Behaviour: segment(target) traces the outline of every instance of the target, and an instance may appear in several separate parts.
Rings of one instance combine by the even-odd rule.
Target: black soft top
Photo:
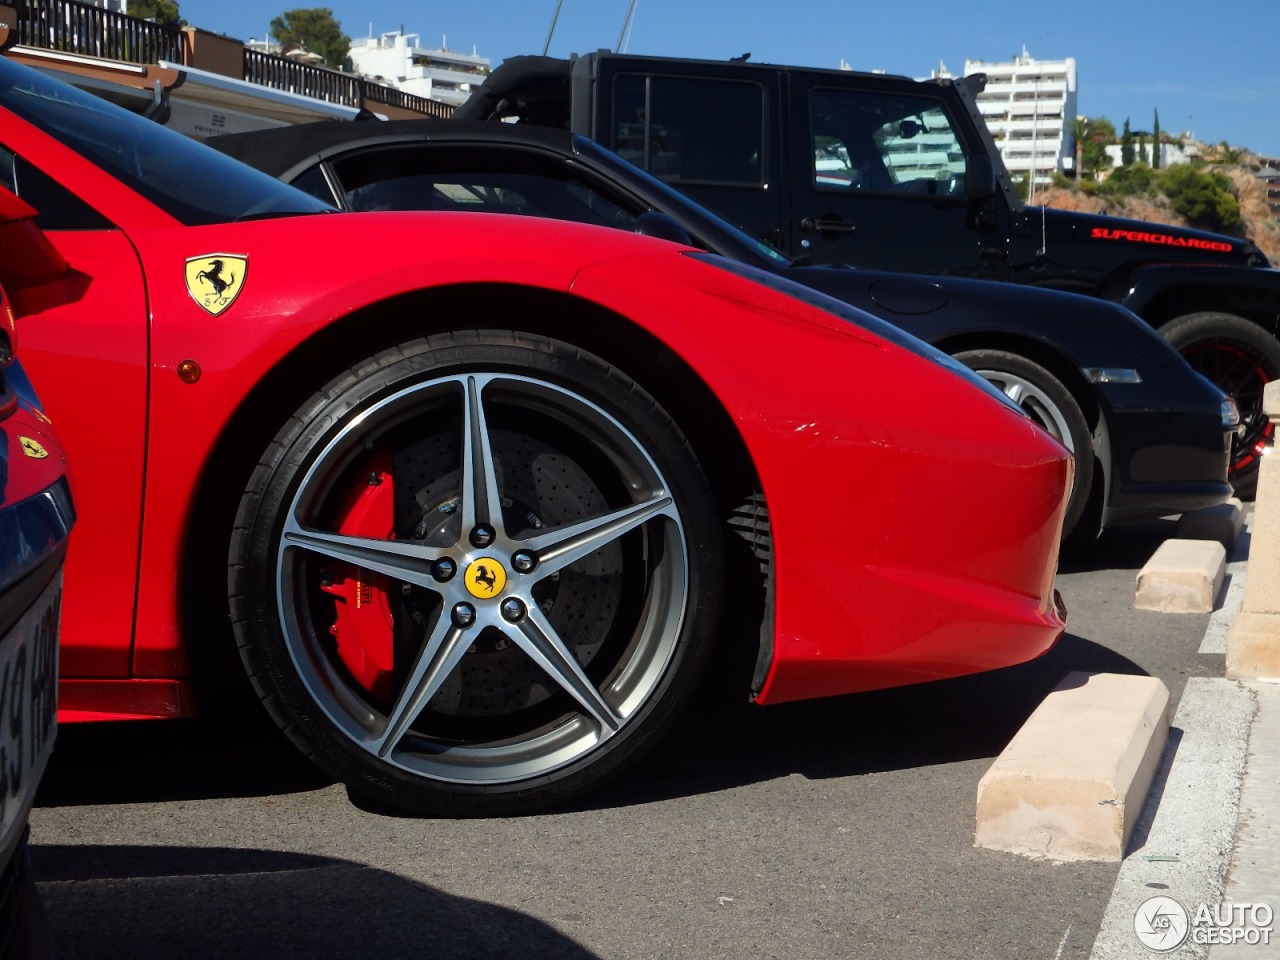
[[[521,118],[524,122],[551,127],[567,128],[570,106],[570,84],[573,60],[536,56],[515,56],[507,59],[490,73],[483,83],[464,104],[456,109],[451,117],[455,120],[493,120],[508,116]]]

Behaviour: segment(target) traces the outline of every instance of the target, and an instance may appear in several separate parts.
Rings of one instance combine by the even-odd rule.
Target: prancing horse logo
[[[188,291],[194,301],[210,314],[216,316],[225,310],[235,301],[243,287],[247,270],[247,257],[229,254],[218,253],[186,259],[185,278]]]
[[[213,290],[216,296],[221,297],[225,290],[235,283],[234,273],[225,279],[221,276],[224,265],[224,261],[220,259],[212,259],[209,269],[199,271],[196,275],[197,280],[207,283]]]
[[[505,569],[499,561],[489,557],[481,557],[469,563],[464,574],[466,587],[469,593],[478,599],[489,599],[500,593],[506,585],[507,577]]]
[[[484,584],[488,593],[493,594],[496,584],[496,576],[490,572],[488,568],[483,565],[479,565],[476,569],[474,577],[474,581],[478,584]]]

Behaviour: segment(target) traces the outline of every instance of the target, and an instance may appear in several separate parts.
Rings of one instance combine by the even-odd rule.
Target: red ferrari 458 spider
[[[767,274],[657,239],[556,221],[427,213],[346,214],[84,92],[0,58],[0,185],[37,210],[32,243],[0,252],[0,275],[15,299],[26,361],[67,446],[80,523],[66,566],[61,699],[63,720],[185,716],[200,702],[201,653],[234,643],[265,708],[311,758],[355,790],[409,810],[468,815],[533,809],[583,791],[631,761],[691,697],[715,640],[747,665],[742,692],[765,704],[949,677],[1025,661],[1046,651],[1064,628],[1052,588],[1071,459],[1063,448],[985,384],[937,351],[857,310]]]

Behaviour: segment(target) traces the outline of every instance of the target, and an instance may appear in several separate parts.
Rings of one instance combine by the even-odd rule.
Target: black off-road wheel
[[[1241,416],[1241,430],[1233,438],[1228,478],[1239,497],[1250,499],[1255,495],[1260,462],[1274,444],[1274,428],[1263,410],[1263,391],[1266,384],[1280,376],[1280,341],[1258,325],[1242,317],[1220,312],[1201,312],[1182,316],[1159,330],[1192,367],[1214,383],[1234,400]]]
[[[603,361],[561,342],[506,331],[442,335],[404,344],[355,365],[300,407],[265,452],[242,497],[229,557],[230,608],[242,659],[269,712],[302,751],[355,792],[396,808],[430,815],[467,816],[523,813],[568,800],[619,772],[663,731],[691,696],[715,636],[722,577],[722,542],[711,495],[693,452],[672,420],[637,384]]]
[[[1076,462],[1075,475],[1064,520],[1062,539],[1081,536],[1077,528],[1088,504],[1092,489],[1095,457],[1091,432],[1079,404],[1065,385],[1046,369],[1023,356],[998,350],[975,350],[958,353],[955,358],[994,385],[1072,453]]]

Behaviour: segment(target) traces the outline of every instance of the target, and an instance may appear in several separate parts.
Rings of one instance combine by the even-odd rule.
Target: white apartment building
[[[420,45],[420,35],[400,33],[383,33],[377,38],[352,39],[349,54],[355,71],[366,77],[415,95],[457,106],[469,97],[473,87],[481,84],[491,68],[489,59],[475,54],[464,54],[445,48],[425,48]]]
[[[1073,125],[1077,115],[1077,79],[1075,59],[1038,60],[1030,56],[1024,47],[1021,55],[1009,62],[965,61],[964,74],[983,73],[988,77],[986,89],[978,98],[979,108],[1014,180],[1027,178],[1029,196],[1049,184],[1054,171],[1074,172],[1074,144]]]

